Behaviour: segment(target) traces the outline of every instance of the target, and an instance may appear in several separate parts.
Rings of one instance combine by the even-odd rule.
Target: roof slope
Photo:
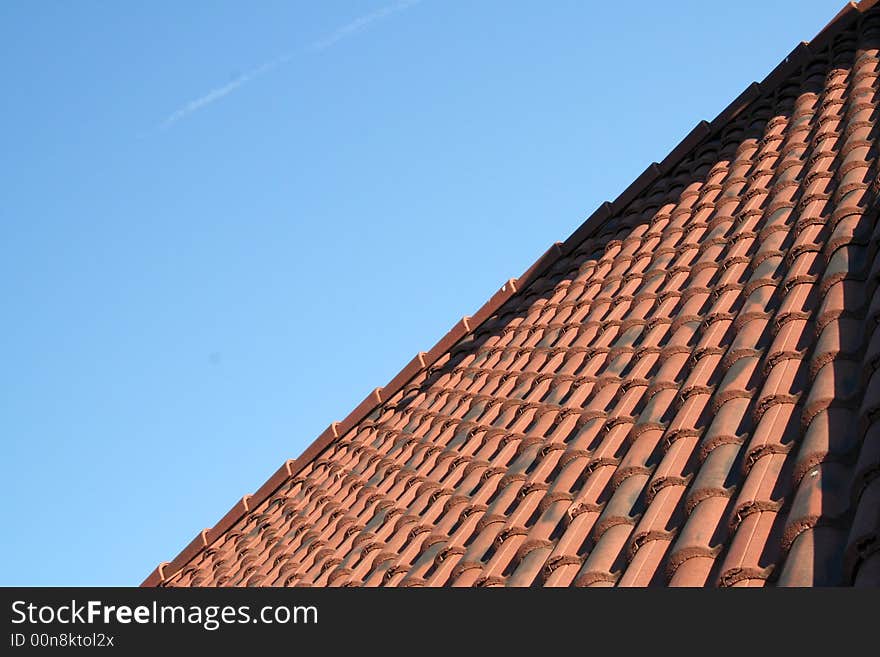
[[[297,460],[288,462],[254,495],[243,498],[213,529],[203,531],[172,563],[159,566],[144,585],[630,586],[653,585],[880,585],[880,334],[877,175],[880,10],[867,2],[848,5],[810,45],[802,44],[760,84],[754,84],[712,123],[702,122],[662,163],[653,165],[613,203],[605,203],[568,241],[556,245],[521,278],[507,283],[473,318],[465,318],[429,352],[416,357],[387,387],[375,391],[344,422],[334,424]]]

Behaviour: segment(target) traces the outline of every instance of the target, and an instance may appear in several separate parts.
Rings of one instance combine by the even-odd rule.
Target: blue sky
[[[285,459],[295,457],[331,422],[343,418],[371,389],[385,384],[417,351],[429,349],[460,317],[476,310],[506,279],[520,275],[552,242],[566,238],[603,200],[612,199],[653,160],[660,160],[700,119],[711,119],[753,80],[763,78],[799,41],[813,38],[844,2],[516,2],[443,1],[104,3],[0,3],[0,71],[3,81],[0,214],[0,425],[4,539],[0,544],[0,585],[138,585],[159,561],[170,560],[204,527],[213,525],[243,494],[254,492]]]

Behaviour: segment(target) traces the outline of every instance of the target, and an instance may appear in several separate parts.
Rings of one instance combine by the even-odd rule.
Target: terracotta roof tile
[[[521,277],[507,281],[475,315],[461,319],[437,345],[415,357],[388,385],[374,390],[347,418],[330,426],[296,461],[288,461],[254,495],[243,498],[214,528],[202,531],[177,558],[156,568],[145,585],[353,586],[729,586],[880,585],[880,262],[877,205],[878,75],[880,68],[880,7],[851,3],[811,42],[800,44],[762,83],[754,83],[711,122],[701,122],[660,164],[652,163],[615,201],[602,204],[567,241],[555,244]]]

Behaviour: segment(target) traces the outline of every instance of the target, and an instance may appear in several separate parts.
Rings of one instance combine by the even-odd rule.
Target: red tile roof
[[[177,558],[156,568],[144,585],[645,586],[880,585],[880,267],[877,218],[880,7],[850,3],[810,44],[801,44],[762,82],[753,84],[711,123],[701,122],[663,162],[653,164],[612,203],[604,203],[566,242],[556,244],[519,279],[509,281],[472,317],[464,317],[431,351],[417,355],[387,386],[374,390],[346,420],[331,425],[296,461],[289,461],[253,495],[244,497],[214,528],[201,532]]]

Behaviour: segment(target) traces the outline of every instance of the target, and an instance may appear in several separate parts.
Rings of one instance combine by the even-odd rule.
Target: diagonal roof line
[[[178,572],[190,561],[224,534],[251,510],[256,508],[272,495],[283,483],[300,472],[335,440],[345,435],[378,407],[396,394],[415,376],[431,367],[457,343],[495,314],[508,300],[547,272],[560,258],[568,255],[610,218],[623,210],[661,176],[668,174],[691,152],[705,140],[721,131],[726,125],[755,100],[775,90],[780,84],[855,21],[859,15],[868,12],[879,0],[848,2],[829,23],[809,42],[801,42],[760,82],[753,82],[710,122],[701,120],[661,162],[653,162],[613,202],[605,201],[563,242],[556,242],[520,277],[508,280],[473,316],[465,316],[427,352],[419,352],[384,388],[376,388],[342,421],[333,423],[294,460],[287,460],[254,494],[245,496],[233,506],[213,528],[204,529],[170,562],[163,562],[142,582],[141,586],[157,586]]]

